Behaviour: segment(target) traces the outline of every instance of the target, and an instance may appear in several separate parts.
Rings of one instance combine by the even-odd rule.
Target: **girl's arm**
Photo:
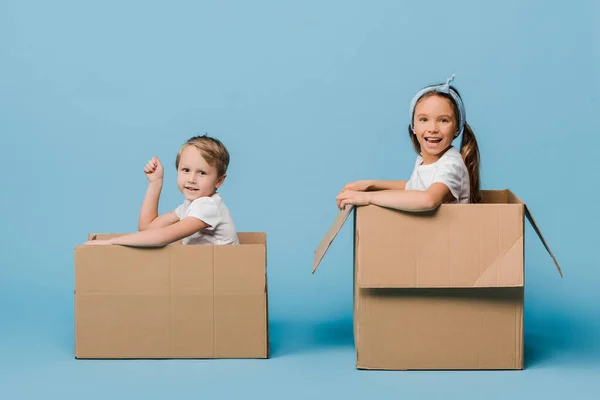
[[[401,180],[361,180],[359,181],[351,182],[347,184],[343,187],[342,192],[347,190],[360,191],[368,191],[391,190],[404,190],[406,185],[407,181]]]
[[[356,205],[358,206],[371,204],[404,211],[419,212],[432,210],[436,208],[445,201],[451,201],[453,197],[449,189],[445,184],[439,183],[433,183],[427,191],[405,190],[387,190],[372,192],[366,192],[348,191],[340,193],[337,198],[339,208],[342,209],[348,204]]]
[[[372,180],[371,183],[367,189],[369,191],[392,190],[405,190],[406,185],[407,181],[403,180]]]
[[[107,240],[94,240],[85,243],[89,245],[120,245],[140,247],[161,247],[182,239],[210,226],[199,219],[192,217],[186,217],[180,221],[164,227],[154,229],[150,229],[130,234],[117,237]]]

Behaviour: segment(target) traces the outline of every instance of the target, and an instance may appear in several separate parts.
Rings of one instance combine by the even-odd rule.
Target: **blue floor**
[[[552,320],[529,317],[526,321],[526,369],[521,371],[360,371],[355,369],[351,315],[329,321],[310,321],[272,320],[270,325],[272,358],[267,360],[76,360],[73,356],[72,305],[69,295],[57,297],[42,293],[27,295],[6,289],[0,297],[0,304],[12,306],[3,309],[2,329],[0,333],[0,399],[60,398],[65,399],[143,398],[147,399],[224,398],[295,399],[318,398],[399,398],[407,395],[411,398],[511,399],[528,397],[550,399],[596,399],[600,383],[600,351],[598,330],[587,328],[583,322],[555,316]]]

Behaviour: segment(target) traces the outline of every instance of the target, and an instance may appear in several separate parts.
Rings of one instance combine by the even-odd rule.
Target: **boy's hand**
[[[156,156],[149,160],[144,169],[144,172],[149,181],[152,182],[162,180],[164,175],[164,170],[162,165],[159,159]]]
[[[346,190],[359,191],[367,191],[370,185],[371,185],[371,181],[369,180],[361,180],[359,181],[351,182],[346,184],[342,190],[341,192],[348,191]]]
[[[92,240],[84,243],[86,245],[111,245],[113,244],[111,240]]]

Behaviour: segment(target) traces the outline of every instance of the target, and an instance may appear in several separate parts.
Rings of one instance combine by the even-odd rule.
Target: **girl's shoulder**
[[[443,164],[443,163],[458,164],[463,164],[464,166],[464,161],[461,154],[456,148],[452,146],[446,151],[438,161],[438,163]]]

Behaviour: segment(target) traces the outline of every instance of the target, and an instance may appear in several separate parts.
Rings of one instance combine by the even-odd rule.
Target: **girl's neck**
[[[421,156],[423,160],[420,165],[428,165],[433,164],[440,160],[441,158],[452,146],[450,146],[444,150],[440,153],[436,155],[432,155],[422,151]]]

